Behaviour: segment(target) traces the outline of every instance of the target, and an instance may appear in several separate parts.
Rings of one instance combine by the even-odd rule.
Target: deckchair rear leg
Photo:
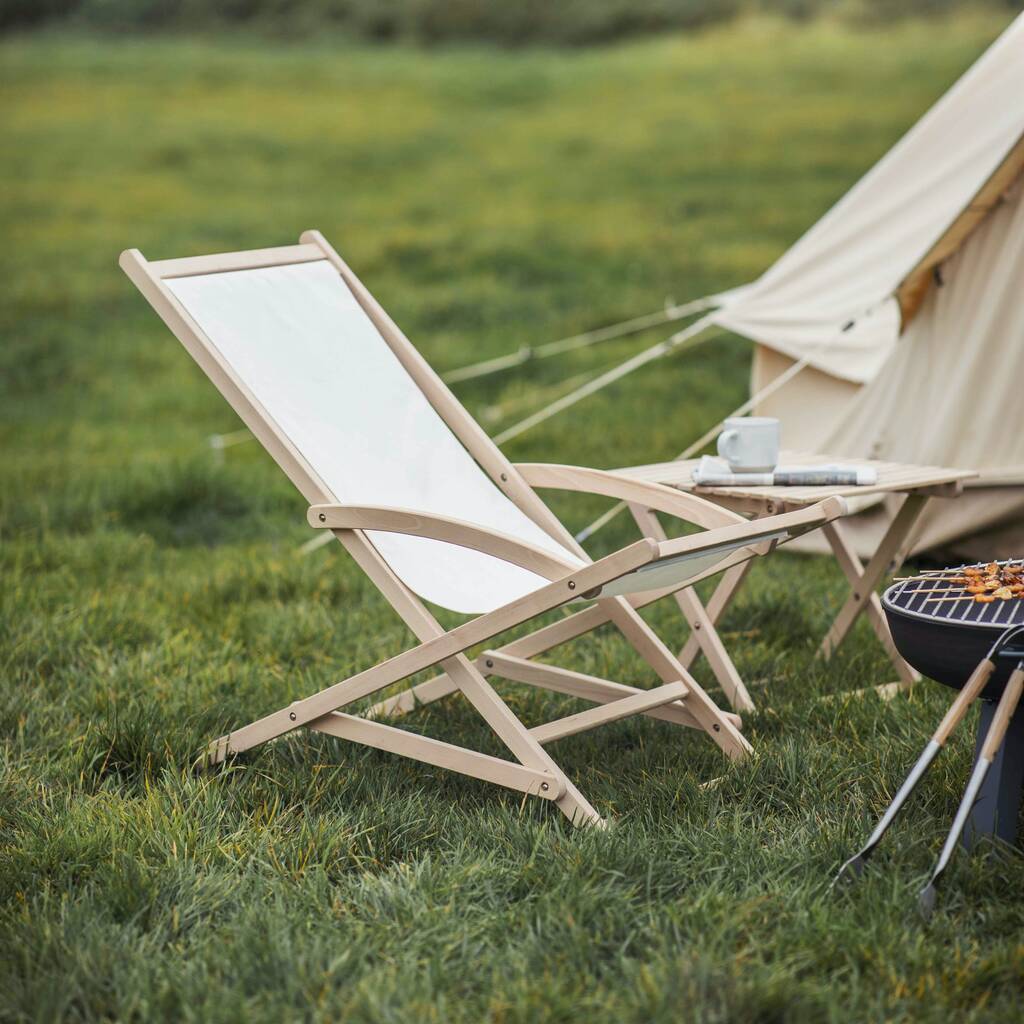
[[[406,651],[402,654],[362,671],[311,696],[297,701],[213,741],[206,750],[209,764],[219,764],[229,757],[286,734],[400,681],[424,666],[409,663],[408,659],[422,656],[426,644],[422,643],[417,647]]]
[[[227,760],[230,755],[229,751],[230,735],[224,735],[211,742],[206,748],[205,755],[202,759],[200,767],[214,767],[221,764]]]

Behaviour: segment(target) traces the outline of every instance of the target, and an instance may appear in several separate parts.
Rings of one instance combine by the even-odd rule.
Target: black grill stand
[[[965,849],[971,850],[978,840],[987,837],[995,837],[1009,844],[1015,843],[1024,779],[1024,704],[1023,702],[1010,723],[1003,743],[987,775],[963,833],[962,842]],[[996,701],[982,700],[975,754],[975,764],[991,724],[997,705]]]

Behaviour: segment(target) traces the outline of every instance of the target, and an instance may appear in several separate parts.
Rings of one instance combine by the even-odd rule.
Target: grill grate
[[[1024,598],[1014,598],[987,603],[961,599],[967,593],[958,585],[952,585],[946,581],[969,568],[983,568],[992,563],[984,562],[973,565],[963,565],[923,577],[913,578],[894,585],[885,593],[885,602],[892,607],[915,617],[932,621],[993,628],[1000,628],[1024,623]],[[1022,565],[1022,559],[1011,559],[995,563],[1001,567]],[[936,591],[946,590],[955,588],[948,598],[937,599]]]

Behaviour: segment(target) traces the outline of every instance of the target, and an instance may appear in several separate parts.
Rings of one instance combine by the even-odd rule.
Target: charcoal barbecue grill
[[[909,579],[892,585],[883,594],[882,603],[896,647],[907,662],[927,677],[955,688],[961,688],[998,636],[1009,626],[1024,624],[1024,599],[1018,598],[981,603],[969,599],[968,592],[948,581],[972,566],[963,566],[940,573]],[[982,696],[986,700],[998,700],[1016,662],[1024,655],[1024,645],[1014,643],[997,662],[996,668]],[[997,562],[1000,567],[1022,564],[1020,559]],[[992,563],[980,563],[979,568]]]
[[[972,568],[985,569],[991,563],[923,574],[896,583],[885,591],[882,602],[895,645],[904,659],[924,675],[961,691],[865,844],[842,865],[834,881],[859,876],[890,825],[975,699],[983,700],[974,769],[934,871],[918,899],[922,914],[929,916],[936,900],[936,887],[959,841],[970,849],[977,835],[994,834],[1010,843],[1014,842],[1024,776],[1024,712],[1016,714],[1024,688],[1024,598],[1016,596],[977,602],[964,586],[951,582]],[[1001,568],[1022,566],[1020,559],[995,563]]]

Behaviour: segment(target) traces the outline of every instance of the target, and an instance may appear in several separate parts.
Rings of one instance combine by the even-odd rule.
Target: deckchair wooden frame
[[[122,253],[121,267],[306,499],[310,525],[331,531],[420,641],[416,647],[269,714],[212,742],[207,757],[213,764],[303,726],[551,800],[576,824],[603,824],[599,814],[546,751],[543,744],[637,713],[704,730],[731,759],[751,752],[736,715],[721,711],[638,614],[638,609],[680,587],[626,596],[600,597],[603,588],[629,573],[718,547],[749,540],[704,576],[741,562],[774,546],[780,531],[800,532],[826,524],[846,511],[840,500],[752,523],[703,499],[659,485],[577,467],[513,466],[474,421],[319,231],[306,231],[298,245],[150,262],[136,249]],[[431,405],[494,483],[530,518],[583,562],[582,567],[511,536],[454,519],[406,509],[342,505],[165,284],[172,278],[320,261],[328,260]],[[470,547],[533,571],[550,583],[446,632],[418,597],[394,573],[365,534],[367,530],[409,533]],[[708,532],[669,541],[646,537],[594,563],[533,490],[533,486],[558,486],[628,499],[706,527]],[[613,623],[661,680],[661,686],[646,690],[530,661],[536,655],[606,623]],[[506,760],[408,732],[377,720],[383,713],[395,715],[456,690],[466,697],[516,760]],[[530,730],[515,716],[488,681],[491,674],[578,697],[598,706]],[[580,597],[594,597],[595,604],[471,661],[468,649]],[[364,718],[340,710],[433,665],[444,675],[375,705]]]

